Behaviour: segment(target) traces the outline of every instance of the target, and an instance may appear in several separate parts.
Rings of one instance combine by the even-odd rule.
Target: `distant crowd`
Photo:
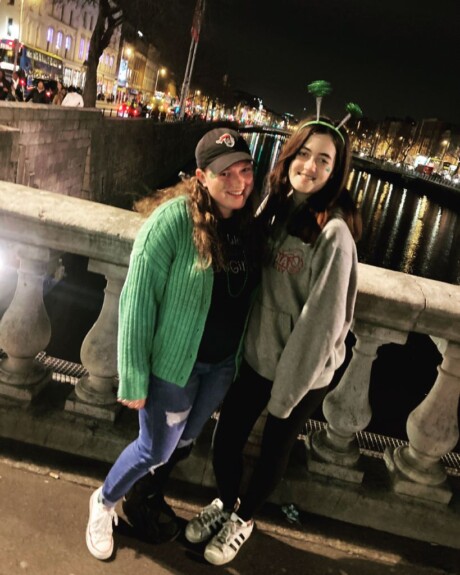
[[[66,87],[61,81],[54,82],[38,79],[32,88],[27,91],[25,79],[16,72],[13,73],[10,81],[7,77],[4,70],[0,70],[0,100],[6,101],[27,102],[42,104],[51,104],[72,107],[84,107],[84,102],[80,88],[73,86]]]

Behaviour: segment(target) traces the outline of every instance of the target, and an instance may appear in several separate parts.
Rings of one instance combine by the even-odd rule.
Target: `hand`
[[[145,406],[146,399],[131,400],[123,399],[119,398],[118,401],[119,402],[123,405],[131,409],[139,410],[144,408]]]

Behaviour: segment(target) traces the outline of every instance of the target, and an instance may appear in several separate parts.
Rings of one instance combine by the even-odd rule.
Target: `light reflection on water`
[[[387,182],[367,173],[353,170],[350,176],[349,188],[359,207],[363,218],[363,236],[358,245],[358,255],[361,262],[411,274],[456,284],[460,284],[460,227],[458,214],[448,207],[440,206],[426,196],[408,188]]]
[[[391,229],[390,235],[389,235],[387,247],[382,263],[382,267],[388,267],[389,263],[391,260],[391,255],[395,249],[396,245],[397,232],[403,215],[406,202],[407,193],[407,189],[403,189],[401,197],[398,208],[395,215],[394,224]]]
[[[416,211],[413,217],[410,228],[403,250],[403,255],[401,265],[401,271],[408,273],[413,273],[415,259],[419,250],[424,225],[423,220],[423,216],[426,210],[426,196],[418,200]]]

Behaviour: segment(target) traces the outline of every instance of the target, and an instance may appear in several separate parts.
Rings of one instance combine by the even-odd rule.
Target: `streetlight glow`
[[[443,163],[445,155],[449,145],[449,140],[446,139],[442,141],[441,144],[443,147],[443,149],[441,157],[439,164],[439,168],[443,169],[444,165]]]
[[[158,82],[160,74],[163,78],[165,76],[167,71],[166,68],[163,67],[159,67],[157,72],[155,84],[154,91],[156,94]]]

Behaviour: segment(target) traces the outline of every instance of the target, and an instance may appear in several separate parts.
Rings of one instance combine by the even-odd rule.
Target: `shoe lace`
[[[232,520],[228,520],[223,526],[219,533],[215,536],[215,543],[220,544],[217,546],[222,546],[228,544],[233,535],[237,532],[240,527],[238,522]]]
[[[198,522],[204,527],[212,523],[220,517],[224,513],[219,507],[215,505],[211,505],[203,510],[200,514],[198,518]]]

